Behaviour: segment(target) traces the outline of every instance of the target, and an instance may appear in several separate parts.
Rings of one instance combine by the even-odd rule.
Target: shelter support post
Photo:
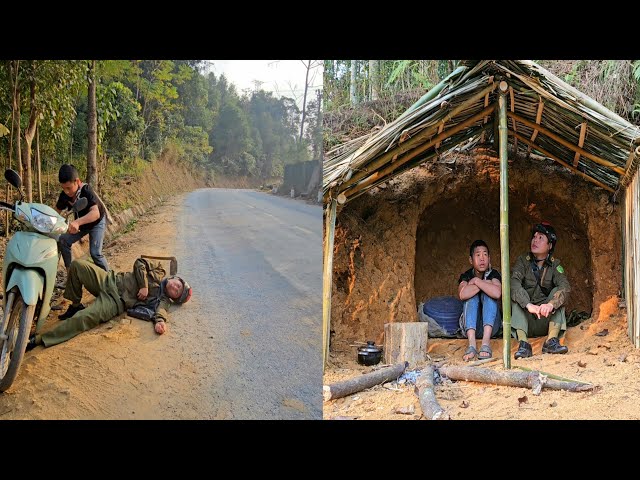
[[[500,170],[500,232],[501,254],[502,294],[503,318],[503,360],[505,368],[510,369],[511,312],[510,283],[509,230],[508,175],[508,138],[506,96],[508,88],[507,82],[501,81],[499,87],[498,107],[499,125],[499,148]]]
[[[327,206],[326,212],[325,235],[323,286],[323,372],[327,362],[329,353],[330,331],[331,303],[332,284],[333,262],[333,253],[335,226],[337,203],[337,199],[332,199]]]

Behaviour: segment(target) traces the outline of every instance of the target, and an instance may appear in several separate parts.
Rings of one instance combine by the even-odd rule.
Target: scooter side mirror
[[[74,203],[72,208],[74,212],[78,213],[78,212],[83,210],[87,207],[88,203],[88,199],[84,197],[81,197]]]
[[[20,189],[22,185],[22,181],[20,175],[15,171],[11,169],[7,169],[5,172],[5,179],[13,186],[17,189],[19,190]]]

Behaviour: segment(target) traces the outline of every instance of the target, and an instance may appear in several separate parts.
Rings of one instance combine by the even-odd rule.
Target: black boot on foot
[[[77,306],[70,305],[67,311],[59,316],[59,320],[65,320],[71,317],[76,313],[86,307],[82,303]]]
[[[561,345],[557,337],[552,337],[547,340],[543,345],[542,349],[542,353],[560,354],[564,354],[568,352],[568,347]]]
[[[531,345],[528,342],[524,341],[520,341],[518,350],[515,352],[514,357],[515,359],[526,358],[533,356],[532,349]]]

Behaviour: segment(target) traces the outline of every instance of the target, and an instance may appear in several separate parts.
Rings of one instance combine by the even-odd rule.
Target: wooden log
[[[383,368],[370,373],[364,374],[360,376],[332,384],[323,386],[323,397],[325,402],[350,395],[382,383],[396,379],[401,376],[409,364],[403,363]]]
[[[587,126],[587,122],[583,122],[581,125],[578,147],[582,148],[584,146],[584,142],[586,133]],[[574,156],[573,167],[577,167],[578,165],[579,160],[580,156],[580,153],[576,152]]]
[[[427,361],[428,323],[424,322],[397,322],[384,324],[384,361],[388,364],[396,364],[406,362],[413,367]]]
[[[449,420],[451,416],[438,404],[434,391],[434,369],[433,365],[429,365],[422,370],[422,372],[416,382],[415,392],[418,396],[424,417],[429,420]]]
[[[539,387],[541,372],[537,371],[524,372],[508,371],[497,371],[485,368],[457,366],[443,366],[438,369],[441,374],[453,380],[460,380],[494,384],[498,385],[531,388]],[[598,385],[561,381],[547,378],[542,387],[555,390],[564,390],[574,392],[590,391],[598,388]]]
[[[549,378],[569,382],[581,384],[588,385],[588,383],[559,376],[542,371],[538,372],[541,373],[545,375]],[[530,372],[535,370],[533,370],[525,367],[519,366],[514,367],[517,368],[521,370]]]

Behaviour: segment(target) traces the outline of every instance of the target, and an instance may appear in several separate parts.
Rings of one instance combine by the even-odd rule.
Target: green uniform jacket
[[[159,305],[156,311],[156,316],[154,320],[154,324],[159,321],[167,321],[168,316],[167,314],[171,301],[165,293],[161,291],[161,283],[166,273],[160,262],[153,262],[146,259],[138,258],[134,264],[133,272],[118,272],[116,279],[119,293],[122,299],[125,303],[125,310],[140,304],[149,305],[154,305],[160,297]],[[138,291],[142,288],[148,288],[148,295],[146,301],[141,301],[137,299]]]
[[[539,305],[543,303],[551,303],[555,311],[566,303],[571,288],[559,260],[552,256],[547,258],[543,264],[541,272],[541,283],[542,289],[538,284],[532,266],[533,254],[528,254],[519,256],[511,273],[511,299],[525,309],[528,303]],[[551,290],[557,287],[557,289],[553,294],[552,298],[548,298]]]

